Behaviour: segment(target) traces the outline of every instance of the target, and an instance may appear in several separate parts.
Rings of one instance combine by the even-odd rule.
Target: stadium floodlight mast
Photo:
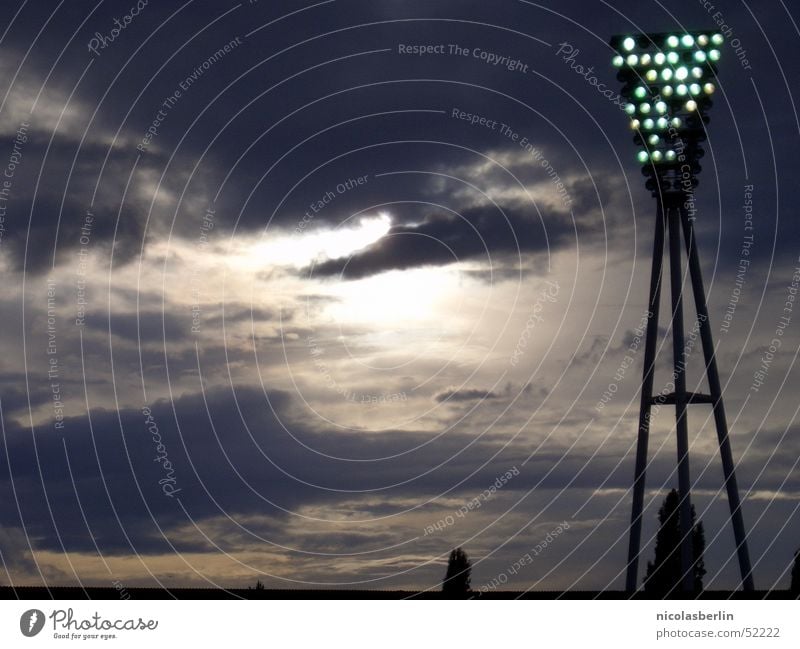
[[[712,406],[735,539],[743,590],[754,590],[745,529],[736,479],[697,245],[693,233],[694,195],[708,116],[716,86],[716,63],[720,60],[723,35],[711,31],[614,36],[610,43],[615,52],[612,63],[617,70],[635,142],[639,148],[636,157],[647,180],[646,186],[657,200],[656,223],[652,264],[629,543],[626,590],[636,591],[641,538],[651,407],[665,405],[675,405],[678,460],[680,549],[682,577],[681,591],[694,591],[692,515],[690,484],[687,405],[708,404]],[[709,394],[687,392],[683,311],[682,243],[686,249],[709,390]],[[665,238],[667,232],[670,267],[674,391],[652,395],[653,387]]]

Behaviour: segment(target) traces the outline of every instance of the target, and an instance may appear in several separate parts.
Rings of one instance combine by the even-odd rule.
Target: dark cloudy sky
[[[0,305],[3,323],[0,333],[0,583],[125,585],[341,585],[376,588],[436,588],[449,550],[461,544],[474,560],[473,588],[506,574],[507,589],[618,588],[623,586],[642,351],[630,351],[645,309],[655,208],[638,167],[625,114],[589,80],[617,89],[608,40],[612,34],[728,27],[698,195],[697,224],[757,587],[784,586],[793,552],[800,543],[797,409],[800,312],[793,312],[760,388],[752,383],[778,327],[800,259],[800,228],[795,197],[800,129],[796,100],[800,72],[798,8],[785,2],[691,1],[358,0],[225,2],[43,1],[6,2],[0,20]],[[738,578],[709,409],[690,412],[694,499],[707,530],[707,587],[733,588]],[[668,407],[653,422],[644,541],[651,557],[657,507],[675,483],[674,417]],[[663,328],[657,390],[669,380],[669,330]],[[689,388],[704,390],[697,347],[690,356]],[[549,536],[553,541],[515,575],[509,568]],[[751,185],[753,231],[746,230],[745,193]],[[750,265],[740,273],[741,248],[751,233]],[[419,56],[409,46],[437,46]]]

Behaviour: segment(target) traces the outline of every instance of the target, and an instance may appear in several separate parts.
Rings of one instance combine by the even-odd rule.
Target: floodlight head
[[[703,153],[700,143],[705,137],[705,127],[712,102],[711,97],[716,88],[716,63],[721,57],[719,47],[724,41],[723,35],[710,31],[680,32],[614,36],[610,43],[615,52],[612,63],[618,72],[617,77],[623,83],[622,96],[628,103],[623,107],[631,119],[631,126],[635,133],[634,140],[638,147],[636,158],[642,166],[643,173],[655,182],[648,182],[649,187],[657,186],[659,192],[679,193],[696,184],[694,176],[700,168],[697,162]],[[691,183],[680,182],[687,170],[691,170]]]

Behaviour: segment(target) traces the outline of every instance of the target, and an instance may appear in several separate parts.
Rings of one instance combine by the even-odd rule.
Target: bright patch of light
[[[453,298],[461,293],[459,273],[456,269],[428,268],[420,268],[386,272],[358,280],[337,283],[329,293],[338,299],[325,309],[325,314],[340,324],[379,324],[383,327],[395,328],[399,326],[407,329],[411,322],[417,328],[421,326],[440,333],[444,324],[443,314],[449,310],[445,308]]]
[[[243,243],[233,247],[230,257],[231,265],[239,269],[257,270],[272,266],[292,266],[296,268],[303,268],[315,262],[346,257],[377,241],[389,232],[391,225],[391,218],[386,214],[381,213],[378,217],[369,217],[335,229],[313,229],[313,223],[302,233],[283,234],[272,236],[267,234],[254,243]]]

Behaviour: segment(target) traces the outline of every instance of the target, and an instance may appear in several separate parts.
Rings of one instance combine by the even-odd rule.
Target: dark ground
[[[56,600],[69,599],[116,600],[121,598],[146,600],[161,599],[269,599],[287,600],[366,599],[394,600],[399,599],[447,599],[438,591],[415,592],[411,591],[363,590],[235,589],[191,588],[159,589],[155,588],[128,588],[121,590],[111,587],[53,587],[0,587],[0,599],[5,600],[51,599]],[[498,600],[512,599],[555,600],[587,600],[592,599],[615,600],[631,599],[628,593],[621,591],[571,591],[565,592],[547,591],[520,592],[516,591],[497,591],[484,593],[476,592],[471,594],[471,598]],[[758,591],[747,594],[741,591],[706,591],[696,598],[692,597],[686,599],[716,600],[727,599],[763,599],[776,600],[795,599],[788,590]],[[642,594],[638,594],[633,599],[650,599]]]

